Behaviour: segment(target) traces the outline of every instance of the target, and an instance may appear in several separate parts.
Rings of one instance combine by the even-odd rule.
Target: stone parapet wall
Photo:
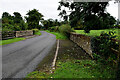
[[[2,35],[0,30],[0,41],[2,39]]]
[[[8,31],[0,32],[0,39],[8,39],[16,37],[21,37],[32,36],[33,34],[33,30],[28,30],[24,31]]]
[[[91,37],[90,36],[82,35],[83,34],[70,33],[70,40],[71,40],[77,44],[79,46],[87,52],[85,53],[87,53],[93,58],[92,54],[91,43]]]
[[[16,31],[16,37],[20,37],[29,36],[33,35],[33,30],[27,30],[25,31]]]

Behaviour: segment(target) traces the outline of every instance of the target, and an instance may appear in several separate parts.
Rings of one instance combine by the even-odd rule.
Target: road
[[[48,55],[49,51],[53,48],[52,47],[56,42],[56,37],[52,34],[42,31],[41,30],[42,35],[40,36],[29,39],[28,39],[14,43],[2,46],[2,77],[5,78],[23,78],[30,72],[32,72],[43,59],[44,57]]]

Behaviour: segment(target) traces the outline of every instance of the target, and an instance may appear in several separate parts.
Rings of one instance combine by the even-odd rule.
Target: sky
[[[59,11],[57,10],[59,3],[57,3],[61,0],[0,0],[0,17],[1,17],[3,12],[7,12],[11,14],[12,16],[13,14],[13,12],[17,12],[21,13],[21,14],[23,17],[27,15],[25,14],[30,10],[35,9],[40,10],[38,11],[44,15],[44,19],[49,19],[49,18],[61,20],[60,19],[59,15],[58,17]],[[118,16],[118,4],[114,4],[114,3],[115,2],[111,1],[108,3],[110,4],[107,8],[107,12],[109,12],[112,16],[116,17],[117,20]]]

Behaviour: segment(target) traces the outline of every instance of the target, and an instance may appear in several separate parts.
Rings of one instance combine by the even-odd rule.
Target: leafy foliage
[[[40,20],[43,20],[43,15],[42,14],[37,11],[39,10],[34,9],[33,10],[29,10],[29,12],[25,15],[28,15],[28,18],[27,16],[25,17],[27,21],[29,27],[28,28],[28,29],[32,29],[36,28],[40,29],[39,24]]]
[[[56,36],[56,39],[61,39],[64,40],[68,38],[63,34],[58,32],[52,32],[48,30],[46,30],[46,32],[50,33]]]
[[[56,65],[57,65],[57,67],[55,71],[54,69],[54,73],[50,73],[48,74],[44,72],[43,73],[39,71],[35,71],[27,75],[26,78],[54,78],[52,79],[57,78],[115,78],[115,69],[111,68],[110,66],[102,65],[101,64],[96,62],[92,60],[75,60],[71,61],[67,60],[69,61],[64,62],[66,61],[62,62],[63,61],[58,61]]]
[[[54,32],[58,31],[58,26],[52,26],[54,27],[49,27],[48,30],[50,30],[52,32],[56,31]]]
[[[16,12],[12,13],[15,15],[13,16],[12,17],[9,13],[5,12],[2,14],[2,27],[5,28],[13,30],[13,31],[26,30],[28,27],[27,23],[25,23],[20,13]]]
[[[114,17],[113,17],[108,13],[105,12],[106,7],[108,4],[108,2],[94,2],[96,3],[92,2],[72,2],[68,1],[65,3],[61,1],[59,6],[58,9],[59,10],[61,11],[59,15],[60,16],[65,20],[68,20],[69,18],[70,24],[73,28],[74,27],[81,25],[85,26],[84,27],[83,29],[84,29],[86,33],[90,33],[88,32],[92,29],[100,29],[109,28],[114,25],[116,21],[115,21]],[[69,15],[68,15],[66,10],[64,8],[63,11],[61,7],[64,7],[69,9],[70,13]]]
[[[97,55],[101,55],[99,57],[104,59],[103,64],[106,60],[106,62],[111,62],[109,61],[116,60],[117,59],[117,55],[113,53],[114,52],[110,49],[112,48],[116,49],[117,51],[119,47],[118,43],[117,43],[111,39],[114,39],[116,36],[113,34],[115,33],[110,31],[109,33],[105,33],[103,32],[100,36],[94,37],[93,36],[91,43],[92,41],[92,46],[93,52],[97,54]],[[97,58],[95,59],[100,59],[98,58]]]
[[[53,27],[60,26],[60,22],[56,19],[54,20],[53,19],[44,20],[44,21],[42,21],[42,24],[43,24],[43,29],[53,29]],[[51,28],[52,27],[52,28]]]
[[[59,32],[65,34],[63,35],[69,36],[69,34],[72,30],[70,25],[68,24],[64,24],[60,26],[59,27]]]
[[[40,31],[37,29],[31,29],[33,30],[33,34],[37,33],[38,32]]]

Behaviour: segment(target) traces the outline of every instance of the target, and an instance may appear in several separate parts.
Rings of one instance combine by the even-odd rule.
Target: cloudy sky
[[[43,14],[45,19],[50,19],[48,18],[56,19],[60,19],[59,15],[58,17],[59,11],[57,11],[57,8],[59,4],[57,3],[61,0],[0,0],[0,17],[1,17],[3,12],[7,12],[11,14],[12,16],[13,14],[13,12],[20,12],[22,16],[25,16],[27,12],[27,11],[31,10],[35,8],[35,9],[39,10],[39,12]],[[112,1],[108,3],[110,3],[109,7],[107,7],[107,11],[113,16],[117,18],[116,19],[118,18],[118,4],[114,4],[114,2]]]

